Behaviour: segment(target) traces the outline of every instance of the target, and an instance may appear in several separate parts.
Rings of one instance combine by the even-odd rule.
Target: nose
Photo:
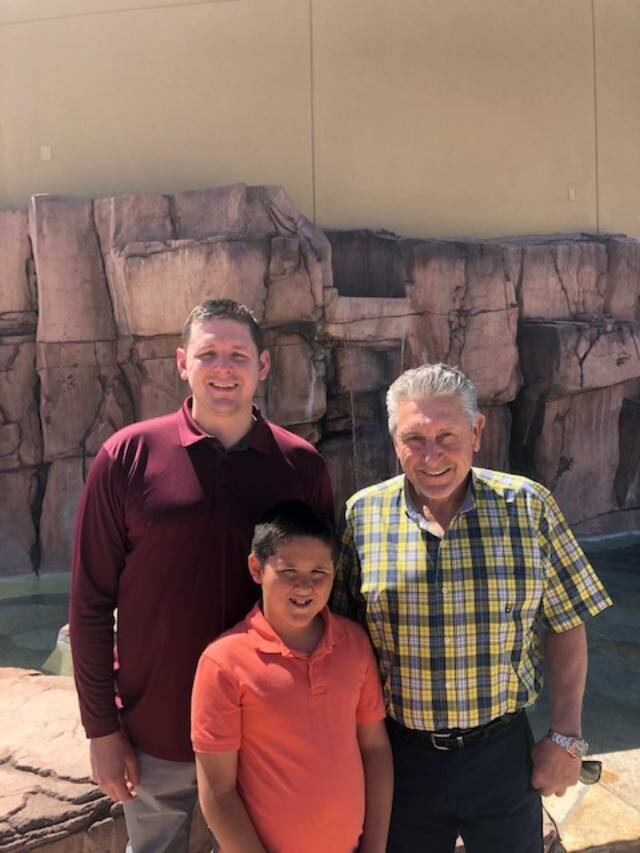
[[[232,360],[230,355],[226,354],[219,354],[215,361],[215,367],[220,370],[228,370],[232,364]]]
[[[313,587],[313,583],[311,578],[307,576],[298,576],[294,584],[294,589],[297,591],[307,591]]]
[[[425,461],[435,460],[443,455],[442,449],[436,440],[425,440],[422,450],[422,456]]]

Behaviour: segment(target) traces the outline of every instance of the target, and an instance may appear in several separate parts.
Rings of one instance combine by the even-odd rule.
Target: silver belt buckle
[[[449,736],[432,732],[430,735],[431,742],[434,748],[441,751],[449,751],[449,746],[440,745],[437,740],[437,738],[444,738],[449,739]]]

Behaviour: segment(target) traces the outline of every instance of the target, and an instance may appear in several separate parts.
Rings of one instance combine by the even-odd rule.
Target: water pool
[[[58,659],[62,653],[54,654],[60,629],[68,622],[69,574],[55,574],[38,576],[31,574],[27,576],[0,578],[0,666],[43,670],[57,674],[69,674],[68,664]]]

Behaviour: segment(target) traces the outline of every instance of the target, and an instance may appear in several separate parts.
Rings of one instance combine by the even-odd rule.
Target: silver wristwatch
[[[588,745],[587,741],[577,736],[563,734],[559,732],[549,729],[547,735],[553,743],[565,749],[571,755],[575,758],[581,758],[587,754],[588,749]]]

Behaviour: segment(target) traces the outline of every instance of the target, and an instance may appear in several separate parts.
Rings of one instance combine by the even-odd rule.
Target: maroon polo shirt
[[[136,748],[155,757],[178,761],[192,761],[189,727],[190,693],[199,655],[211,640],[240,621],[252,607],[260,592],[248,573],[247,560],[254,525],[262,513],[282,499],[304,499],[326,516],[332,518],[332,492],[328,472],[319,454],[310,444],[282,428],[263,420],[258,412],[249,436],[226,452],[216,439],[207,436],[192,419],[189,399],[177,413],[127,426],[105,442],[90,469],[79,507],[74,544],[70,610],[70,630],[81,717],[88,737],[99,737],[123,728]],[[117,653],[119,666],[113,675],[113,609],[118,608]]]

